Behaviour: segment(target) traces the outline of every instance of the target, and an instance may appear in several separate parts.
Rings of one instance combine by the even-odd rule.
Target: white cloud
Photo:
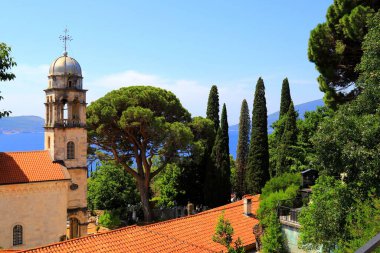
[[[241,103],[243,99],[247,100],[250,111],[252,110],[253,96],[256,83],[258,77],[248,77],[235,80],[223,81],[216,83],[203,81],[180,79],[173,79],[157,75],[144,73],[134,70],[128,70],[122,72],[101,76],[100,78],[94,79],[85,75],[84,86],[88,90],[87,97],[88,104],[96,100],[112,90],[125,86],[140,85],[150,85],[166,89],[171,91],[178,97],[185,108],[194,116],[205,116],[209,91],[212,84],[217,84],[219,91],[220,107],[221,109],[224,102],[227,106],[228,120],[230,125],[238,123]],[[48,65],[35,66],[21,65],[14,70],[17,77],[14,81],[2,84],[0,88],[5,99],[0,102],[0,109],[12,110],[12,116],[25,115],[36,115],[44,117],[45,113],[44,100],[45,102],[45,95],[43,91],[47,86]],[[280,92],[282,80],[278,80],[275,78],[264,78],[266,89],[266,93],[268,112],[271,113],[279,109]],[[318,99],[319,95],[309,96],[314,92],[310,92],[310,80],[294,80],[290,83],[298,87],[292,89],[292,97],[296,104]]]
[[[113,74],[102,77],[97,80],[90,80],[86,85],[90,90],[88,94],[88,100],[93,101],[102,96],[111,90],[134,85],[148,85],[158,87],[169,90],[175,94],[180,100],[183,106],[191,112],[192,116],[205,116],[209,91],[212,84],[208,83],[203,83],[193,80],[173,80],[168,78],[164,78],[156,75],[146,74],[132,70]],[[245,98],[249,101],[251,100],[253,95],[251,82],[246,79],[241,81],[237,81],[236,85],[224,84],[216,84],[219,90],[220,104],[222,109],[222,103],[226,103],[229,120],[230,125],[237,123],[240,111],[241,101]]]
[[[43,103],[45,98],[43,91],[47,86],[48,65],[33,66],[23,65],[19,65],[13,69],[16,77],[13,81],[1,83],[1,93],[5,97],[0,103],[0,109],[12,111],[12,116],[27,115],[33,115],[44,116],[44,112],[45,108]]]

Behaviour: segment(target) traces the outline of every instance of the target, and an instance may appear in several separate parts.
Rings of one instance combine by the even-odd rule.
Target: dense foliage
[[[314,249],[318,249],[322,246],[323,252],[329,252],[336,248],[337,242],[346,240],[346,234],[344,233],[345,219],[351,205],[349,193],[346,185],[339,180],[335,180],[334,178],[322,176],[317,180],[317,184],[312,188],[313,192],[311,199],[311,203],[306,207],[303,208],[299,219],[301,224],[300,243],[304,248],[309,250]]]
[[[325,93],[324,100],[326,104],[331,106],[351,100],[357,96],[360,90],[355,85],[358,77],[358,73],[355,69],[356,65],[360,62],[362,54],[362,41],[367,32],[366,22],[368,16],[379,9],[380,5],[380,1],[364,0],[335,0],[333,4],[328,9],[326,17],[326,22],[318,25],[311,32],[309,42],[308,54],[309,60],[315,63],[317,69],[320,73],[318,79],[320,90]]]
[[[136,180],[119,165],[112,162],[102,162],[102,165],[98,167],[96,171],[93,172],[88,180],[88,185],[87,196],[89,209],[93,210],[97,209],[106,210],[124,209],[130,204],[135,204],[139,202],[138,194],[136,184]]]
[[[252,117],[252,125],[247,167],[245,181],[248,193],[260,193],[262,188],[269,179],[269,160],[268,141],[267,118],[267,113],[264,82],[262,78],[259,78],[256,87],[253,106]]]
[[[340,241],[339,243],[338,252],[342,252],[354,253],[358,249],[364,245],[376,235],[380,230],[380,198],[371,196],[371,198],[363,202],[357,199],[352,208],[346,218],[346,228],[348,240]],[[380,247],[373,251],[375,253],[380,253]]]
[[[230,202],[231,190],[231,184],[230,179],[231,171],[230,167],[229,144],[227,112],[225,103],[223,106],[221,120],[221,126],[218,130],[215,141],[210,158],[209,163],[208,169],[206,173],[206,182],[204,187],[205,204],[211,207],[223,205]]]
[[[294,164],[295,157],[294,153],[296,152],[297,132],[296,120],[298,115],[294,108],[290,93],[289,82],[286,77],[282,82],[281,97],[279,119],[272,124],[274,131],[269,137],[268,143],[269,141],[270,163],[270,173],[271,177],[290,171],[290,167]]]
[[[289,109],[289,107],[292,101],[290,93],[290,90],[288,78],[285,78],[283,81],[282,85],[281,94],[280,108],[279,115],[279,119],[280,119],[288,113]],[[279,134],[282,135],[282,133]]]
[[[177,185],[178,187],[176,191],[182,193],[177,195],[176,199],[178,204],[182,205],[186,205],[189,201],[195,204],[204,204],[204,191],[203,186],[205,183],[205,176],[212,147],[214,143],[215,134],[214,125],[211,120],[200,117],[194,117],[189,124],[189,126],[194,136],[192,144],[190,147],[190,155],[185,157],[178,162],[176,162],[177,166],[181,169],[181,172],[178,179],[179,181]]]
[[[213,85],[211,88],[208,99],[206,115],[206,117],[214,122],[215,131],[217,131],[220,126],[219,115],[219,97],[218,90],[216,85]]]
[[[300,175],[287,173],[280,176],[270,179],[266,184],[262,191],[260,198],[260,205],[258,211],[258,215],[260,223],[264,230],[264,234],[262,240],[262,251],[266,253],[277,252],[286,252],[285,244],[277,214],[277,209],[280,202],[282,206],[287,206],[291,207],[293,202],[292,201],[297,195],[298,190],[300,186]]]
[[[236,194],[239,199],[244,195],[245,191],[245,182],[244,182],[247,165],[248,160],[249,144],[250,122],[249,111],[247,101],[244,99],[242,102],[240,114],[239,125],[239,131],[236,161],[237,176],[236,181],[236,188],[235,190]]]
[[[99,224],[104,227],[111,229],[114,229],[119,227],[121,223],[120,217],[119,219],[120,214],[115,211],[105,211],[99,218]]]
[[[172,207],[176,205],[177,200],[180,196],[178,195],[184,195],[185,191],[180,189],[180,183],[179,179],[181,174],[181,169],[175,164],[167,164],[165,169],[155,178],[153,183],[152,190],[154,191],[155,195],[153,199],[159,207]]]
[[[16,66],[16,63],[13,58],[10,54],[11,52],[11,48],[4,43],[0,43],[0,82],[3,81],[10,81],[14,79],[15,78],[15,74],[9,71]],[[8,116],[12,112],[8,111],[0,111],[0,118]],[[0,100],[4,99],[2,98],[4,97],[0,96]]]
[[[215,231],[215,233],[212,238],[215,242],[219,243],[226,247],[228,253],[244,253],[245,251],[243,245],[242,247],[242,242],[239,237],[234,243],[234,247],[232,246],[231,245],[233,241],[233,237],[234,232],[233,228],[228,220],[224,218],[224,213],[222,213],[218,220]]]
[[[291,166],[295,163],[294,160],[296,156],[297,149],[296,144],[297,146],[297,135],[298,131],[297,126],[297,114],[294,108],[293,102],[291,102],[289,106],[288,112],[281,118],[281,122],[283,122],[284,126],[284,130],[280,139],[278,143],[277,151],[276,174],[281,175],[282,173],[289,172],[291,168]]]
[[[193,138],[193,134],[187,125],[191,120],[190,115],[173,93],[159,88],[148,86],[131,86],[112,91],[89,105],[87,112],[87,123],[89,142],[120,165],[137,180],[145,220],[149,221],[153,218],[149,200],[150,182],[167,164],[178,158],[180,153],[188,151],[189,144]],[[160,160],[160,167],[152,171],[152,158],[157,155]]]
[[[380,12],[377,12],[373,17],[369,19],[368,24],[369,29],[367,34],[362,44],[363,56],[360,63],[357,67],[357,71],[361,74],[358,81],[358,86],[364,89],[372,87],[380,84],[380,43],[379,45],[380,37]]]
[[[265,185],[263,189],[262,188],[261,198],[264,199],[267,197],[272,193],[278,192],[280,191],[284,191],[291,185],[301,186],[301,174],[299,173],[285,173],[280,176],[274,177],[269,180]]]
[[[230,155],[230,164],[231,176],[230,174],[231,189],[232,193],[236,193],[238,186],[237,188],[238,177],[237,173],[236,162],[233,157],[234,156]]]
[[[316,151],[315,163],[323,175],[317,182],[313,189],[311,204],[303,210],[300,221],[302,226],[301,235],[301,243],[304,248],[319,248],[322,244],[324,253],[330,250],[338,252],[352,252],[361,246],[379,231],[380,221],[378,212],[380,187],[379,183],[380,175],[379,163],[380,159],[379,151],[380,141],[380,123],[379,109],[380,95],[379,80],[376,76],[378,67],[370,64],[378,62],[380,58],[378,42],[378,37],[380,26],[380,13],[376,13],[368,23],[370,27],[363,43],[363,53],[362,62],[359,66],[360,75],[358,85],[363,91],[354,101],[339,107],[336,113],[330,117],[326,118],[315,135],[311,139]]]
[[[359,85],[364,90],[355,100],[350,103],[340,107],[333,117],[325,120],[317,134],[312,139],[316,149],[317,165],[328,175],[339,177],[344,174],[345,180],[349,187],[362,197],[366,197],[368,193],[373,187],[378,195],[380,192],[380,186],[378,183],[380,179],[380,169],[378,165],[380,161],[380,138],[380,116],[378,111],[380,102],[380,90],[379,85],[380,79],[375,76],[379,67],[370,64],[380,62],[380,50],[378,44],[378,36],[380,29],[380,13],[376,13],[370,20],[369,24],[371,25],[363,43],[364,47],[363,62],[359,66],[361,76]]]

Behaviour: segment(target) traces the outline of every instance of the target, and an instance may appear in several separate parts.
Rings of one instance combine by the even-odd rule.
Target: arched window
[[[63,104],[63,110],[62,108],[63,112],[63,116],[62,114],[63,117],[63,120],[67,120],[68,118],[68,106],[66,102]]]
[[[14,246],[23,244],[23,229],[21,225],[15,225],[13,228],[13,244]]]
[[[50,149],[50,136],[48,136],[47,143],[48,149]]]
[[[72,118],[74,123],[78,122],[80,118],[79,119],[79,115],[80,105],[78,99],[75,99],[72,104]]]
[[[71,141],[67,143],[67,159],[74,159],[75,157],[75,146],[74,142]]]

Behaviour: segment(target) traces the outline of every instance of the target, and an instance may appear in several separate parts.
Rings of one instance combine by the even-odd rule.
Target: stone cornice
[[[70,180],[71,179],[64,179],[66,180],[62,180],[35,182],[26,183],[14,184],[0,185],[0,194],[15,193],[24,194],[22,193],[41,192],[54,192],[62,190],[66,190],[67,191]]]

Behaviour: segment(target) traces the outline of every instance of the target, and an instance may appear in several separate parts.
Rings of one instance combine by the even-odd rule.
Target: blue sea
[[[20,151],[24,151],[43,150],[44,148],[44,133],[42,132],[38,132],[36,133],[29,133],[7,134],[0,134],[0,152]]]
[[[44,150],[44,132],[38,132],[36,133],[28,133],[6,134],[0,134],[0,152],[23,151]],[[229,131],[230,143],[230,152],[236,160],[236,151],[237,147],[238,131],[231,130]]]

